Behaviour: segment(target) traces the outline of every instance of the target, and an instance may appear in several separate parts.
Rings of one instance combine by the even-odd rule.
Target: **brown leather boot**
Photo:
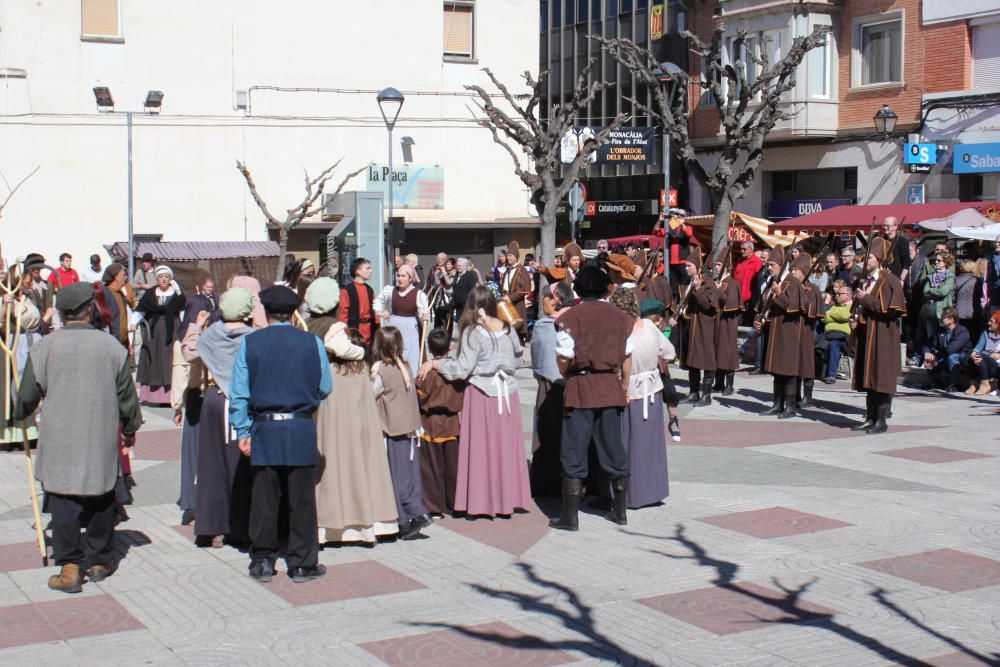
[[[76,564],[67,564],[62,566],[59,574],[51,576],[48,581],[48,585],[50,589],[67,593],[78,593],[82,591],[83,578],[80,570],[80,566]]]
[[[95,583],[100,582],[110,576],[112,572],[109,567],[101,564],[95,564],[86,570],[87,579],[90,581]]]

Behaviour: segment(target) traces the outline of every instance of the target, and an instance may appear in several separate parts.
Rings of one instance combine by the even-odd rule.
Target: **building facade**
[[[463,87],[474,82],[491,88],[481,68],[487,67],[513,86],[538,63],[537,0],[476,0],[348,2],[309,0],[275,4],[263,0],[151,3],[140,0],[76,0],[56,3],[0,2],[0,172],[11,186],[37,166],[40,170],[22,186],[3,212],[3,251],[8,258],[40,251],[53,263],[61,251],[73,252],[78,266],[105,244],[124,240],[127,232],[129,152],[126,111],[132,111],[131,167],[135,234],[171,241],[263,240],[270,234],[235,165],[238,159],[248,166],[264,199],[277,215],[301,202],[303,169],[314,176],[339,159],[344,160],[330,183],[331,190],[351,170],[374,164],[348,183],[345,191],[384,188],[388,148],[386,128],[375,97],[378,90],[391,85],[407,96],[394,132],[395,214],[407,217],[407,244],[401,249],[428,255],[440,250],[474,255],[483,263],[511,237],[533,246],[538,230],[527,192],[515,176],[509,158],[472,119],[471,96]],[[317,216],[294,235],[289,247],[299,255],[323,260],[327,233],[337,222]],[[114,113],[99,112],[92,88],[107,87],[114,101]],[[158,113],[146,113],[147,90],[164,93]],[[358,254],[376,256],[378,248],[358,248]]]

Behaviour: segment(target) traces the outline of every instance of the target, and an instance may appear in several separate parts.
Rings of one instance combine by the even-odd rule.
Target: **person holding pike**
[[[696,246],[684,260],[685,271],[690,282],[681,309],[681,316],[685,324],[683,365],[689,370],[689,395],[679,402],[692,404],[696,407],[710,405],[717,364],[716,359],[717,316],[720,308],[720,295],[719,288],[714,279],[703,275],[701,249]]]
[[[796,378],[800,377],[802,369],[802,355],[800,344],[804,326],[802,314],[807,298],[800,280],[789,271],[787,276],[782,275],[785,265],[782,249],[774,247],[768,259],[767,268],[774,279],[770,293],[763,298],[765,320],[754,323],[756,328],[760,329],[765,337],[763,370],[773,376],[773,406],[761,413],[765,415],[777,415],[780,420],[796,416]]]

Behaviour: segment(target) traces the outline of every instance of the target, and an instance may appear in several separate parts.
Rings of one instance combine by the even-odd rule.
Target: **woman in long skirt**
[[[247,540],[250,502],[250,474],[249,459],[240,453],[228,420],[228,394],[233,364],[242,338],[254,330],[248,324],[252,321],[254,298],[246,288],[231,288],[222,295],[219,309],[223,320],[210,325],[203,333],[197,322],[190,327],[188,338],[198,337],[194,347],[209,375],[203,401],[198,441],[195,529],[197,541],[217,548],[222,546],[226,537],[232,542],[241,543]]]
[[[421,379],[433,367],[447,380],[469,380],[464,394],[459,443],[458,475],[454,510],[473,516],[511,515],[515,510],[531,508],[531,497],[527,460],[523,443],[523,428],[515,372],[520,366],[523,349],[516,331],[498,317],[496,300],[485,286],[477,286],[471,291],[459,325],[459,343],[456,357],[427,361],[421,369]]]
[[[672,345],[652,321],[638,318],[640,310],[633,291],[623,288],[615,288],[610,302],[637,319],[629,343],[631,353],[626,363],[629,373],[629,401],[622,416],[623,441],[629,454],[630,471],[627,506],[633,509],[658,503],[667,497],[669,493],[662,392],[663,386],[659,371],[659,360],[670,361],[674,356]],[[649,300],[656,303],[649,306],[649,313],[662,312],[662,302]]]
[[[173,273],[167,266],[158,266],[155,271],[157,286],[145,292],[136,309],[145,317],[145,326],[136,379],[140,385],[140,399],[148,404],[170,405],[170,388],[173,358],[173,344],[181,313],[185,304],[185,298],[172,284]]]
[[[412,266],[403,262],[396,271],[396,286],[386,286],[374,300],[373,308],[380,313],[382,326],[392,326],[398,329],[403,339],[403,358],[410,368],[411,377],[415,377],[421,362],[419,358],[420,348],[420,322],[429,320],[428,295],[414,287],[418,277]]]

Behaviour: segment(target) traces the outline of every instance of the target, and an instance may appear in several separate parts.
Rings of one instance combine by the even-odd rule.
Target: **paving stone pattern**
[[[889,434],[878,436],[852,433],[845,427],[860,415],[864,400],[843,382],[816,388],[817,405],[798,418],[781,422],[755,414],[769,399],[770,379],[738,374],[736,394],[705,408],[682,409],[682,443],[668,445],[671,496],[662,504],[629,513],[628,527],[610,525],[599,506],[584,506],[579,534],[549,531],[546,514],[558,512],[559,499],[541,499],[526,512],[492,520],[440,519],[416,542],[326,548],[320,553],[328,576],[305,585],[291,583],[280,560],[275,581],[261,585],[246,577],[248,557],[233,547],[197,549],[177,510],[180,440],[169,410],[147,409],[133,460],[135,502],[117,536],[118,571],[74,597],[50,591],[45,582],[58,568],[42,567],[34,536],[23,454],[0,454],[0,665],[381,665],[426,667],[512,665],[980,665],[1000,663],[1000,462],[996,397],[945,397],[932,391],[900,390]],[[534,381],[524,370],[518,373],[526,452],[530,452]]]

